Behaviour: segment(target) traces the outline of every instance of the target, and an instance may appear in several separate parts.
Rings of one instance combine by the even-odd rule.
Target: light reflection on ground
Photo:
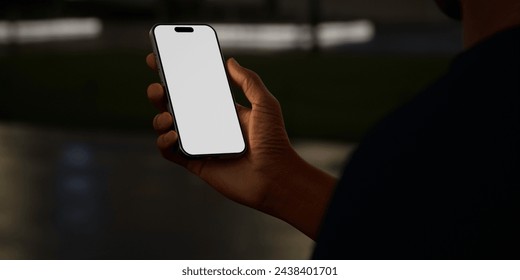
[[[0,259],[54,258],[63,259],[295,259],[308,258],[313,246],[311,241],[292,227],[276,219],[226,200],[202,182],[184,170],[160,158],[154,145],[154,134],[124,134],[69,131],[0,123]],[[309,143],[301,140],[296,142],[295,146],[302,156],[332,173],[338,173],[344,156],[351,150],[351,146],[339,143],[331,144]]]

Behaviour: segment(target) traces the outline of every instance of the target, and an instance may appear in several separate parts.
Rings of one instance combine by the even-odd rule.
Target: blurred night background
[[[430,0],[132,0],[0,0],[0,259],[304,259],[309,257],[313,247],[312,241],[284,222],[226,200],[200,180],[161,158],[155,147],[155,134],[150,126],[155,111],[146,98],[145,90],[149,83],[158,81],[158,76],[146,67],[145,57],[151,50],[147,32],[156,22],[211,23],[218,32],[224,55],[235,58],[243,65],[256,71],[281,103],[288,132],[297,151],[310,162],[334,174],[338,174],[347,156],[370,127],[387,113],[405,102],[442,73],[461,47],[461,29],[458,23],[445,18]],[[239,102],[245,101],[238,90],[234,95]]]

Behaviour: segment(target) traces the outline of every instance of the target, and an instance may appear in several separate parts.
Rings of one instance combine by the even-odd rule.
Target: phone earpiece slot
[[[192,32],[195,30],[191,27],[175,27],[175,31],[178,32]]]

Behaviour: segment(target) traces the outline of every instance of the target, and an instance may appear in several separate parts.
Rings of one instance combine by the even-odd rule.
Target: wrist
[[[337,182],[337,179],[325,172],[311,165],[301,158],[292,148],[285,164],[286,168],[272,181],[269,194],[266,198],[260,210],[266,213],[282,219],[292,225],[311,238],[315,239],[318,233],[321,222],[326,211],[332,194]]]

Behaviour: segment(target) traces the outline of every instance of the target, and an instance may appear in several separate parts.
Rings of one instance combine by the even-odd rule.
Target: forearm
[[[287,222],[314,240],[316,239],[322,220],[328,207],[329,201],[332,195],[338,179],[311,165],[296,154],[289,167],[274,184],[270,197],[266,202],[262,211],[279,218]]]

